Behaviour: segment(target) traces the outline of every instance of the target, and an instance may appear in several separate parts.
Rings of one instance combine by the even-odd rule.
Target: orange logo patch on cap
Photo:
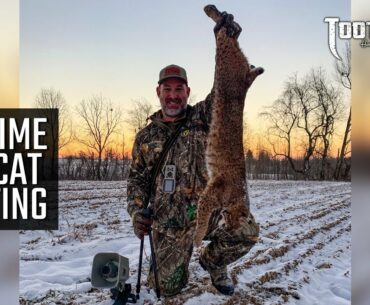
[[[180,75],[180,69],[176,67],[168,67],[170,68],[166,68],[165,71],[165,75],[170,75],[175,74]]]

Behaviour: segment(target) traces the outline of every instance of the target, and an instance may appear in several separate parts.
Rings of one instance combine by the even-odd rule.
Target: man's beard
[[[165,102],[164,107],[163,105],[162,109],[166,116],[172,117],[176,117],[180,115],[185,112],[186,108],[186,103],[185,105],[181,104],[184,102],[180,99],[166,99]],[[173,108],[170,107],[176,104],[179,107]]]

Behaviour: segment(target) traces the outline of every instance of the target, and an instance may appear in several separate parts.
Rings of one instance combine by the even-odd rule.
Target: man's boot
[[[225,295],[232,295],[234,292],[234,286],[231,280],[228,276],[227,274],[227,270],[226,266],[218,268],[211,268],[207,265],[205,261],[202,260],[201,256],[199,259],[200,264],[204,270],[208,271],[210,275],[213,286],[221,293]]]

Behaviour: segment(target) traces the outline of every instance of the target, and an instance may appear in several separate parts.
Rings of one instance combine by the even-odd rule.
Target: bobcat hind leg
[[[194,239],[194,244],[197,248],[200,246],[203,239],[207,233],[209,220],[213,211],[218,208],[219,208],[221,203],[220,199],[222,194],[222,190],[214,185],[207,186],[199,201],[198,205],[197,214],[197,222],[195,234]]]

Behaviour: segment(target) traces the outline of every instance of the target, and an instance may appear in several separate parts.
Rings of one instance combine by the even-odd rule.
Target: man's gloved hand
[[[213,5],[207,5],[204,9],[205,13],[216,22],[216,26],[214,28],[214,32],[217,37],[217,32],[223,27],[225,27],[227,36],[237,39],[241,33],[242,29],[238,23],[234,21],[234,17],[233,15],[226,12],[222,12],[222,13]]]
[[[142,211],[138,211],[136,212],[135,212],[132,218],[134,230],[135,235],[140,239],[144,239],[144,235],[148,235],[151,229],[151,227],[153,220],[145,216]]]

